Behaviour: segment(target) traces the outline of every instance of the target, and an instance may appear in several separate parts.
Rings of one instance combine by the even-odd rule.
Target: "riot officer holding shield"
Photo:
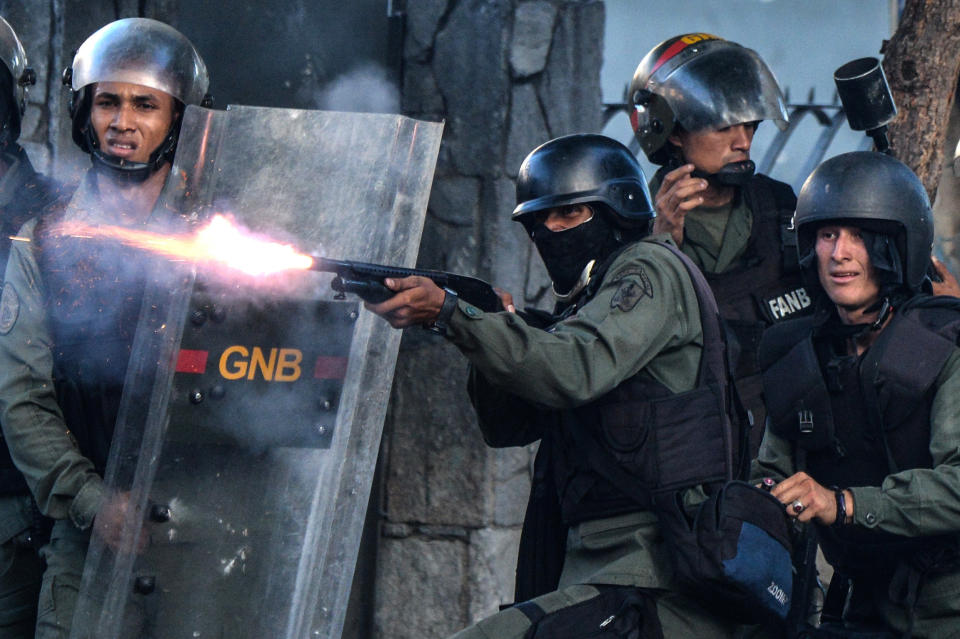
[[[960,627],[960,554],[958,550],[960,455],[957,446],[960,424],[960,350],[956,347],[960,305],[955,299],[923,293],[933,238],[932,211],[922,183],[906,165],[882,153],[855,151],[826,160],[808,178],[799,195],[796,216],[801,268],[816,305],[814,315],[770,328],[759,348],[769,421],[753,476],[780,480],[773,490],[791,517],[814,522],[825,557],[835,570],[818,637],[954,637]]]
[[[693,33],[672,37],[653,48],[638,65],[629,88],[631,122],[640,146],[651,162],[661,166],[650,183],[658,211],[653,230],[670,233],[677,244],[706,273],[728,327],[737,387],[744,405],[753,415],[750,452],[757,452],[765,415],[756,360],[756,348],[765,327],[811,312],[811,299],[799,276],[796,261],[795,238],[790,222],[796,199],[791,186],[756,173],[750,153],[754,133],[761,122],[768,119],[784,130],[788,119],[785,102],[773,74],[755,51],[707,33]]]
[[[123,494],[108,497],[103,478],[143,291],[145,272],[118,247],[88,239],[74,239],[54,232],[61,221],[140,227],[154,221],[153,208],[170,170],[184,106],[203,102],[209,84],[205,65],[192,44],[172,27],[153,20],[134,18],[112,22],[90,36],[81,46],[65,76],[71,83],[71,109],[74,141],[91,156],[92,164],[65,210],[31,220],[23,228],[11,250],[0,310],[0,417],[14,462],[23,473],[42,513],[55,519],[50,542],[41,550],[48,567],[43,579],[37,637],[68,637],[92,528],[116,551],[137,551],[120,547],[119,529],[128,505]]]
[[[5,268],[12,238],[27,220],[57,206],[70,193],[52,180],[35,171],[25,151],[17,142],[26,105],[26,90],[35,80],[35,74],[29,67],[22,43],[10,25],[0,18],[0,121],[0,258],[0,268]],[[45,536],[48,522],[40,516],[24,479],[12,462],[5,440],[0,440],[0,635],[14,639],[33,637],[36,620],[37,599],[41,583],[42,565],[37,549]]]

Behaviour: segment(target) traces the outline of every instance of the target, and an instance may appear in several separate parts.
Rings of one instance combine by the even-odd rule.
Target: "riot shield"
[[[330,275],[310,271],[233,279],[202,265],[163,260],[145,293],[106,474],[110,500],[122,498],[128,505],[119,544],[92,537],[71,637],[105,639],[191,637],[271,638],[340,637],[401,334],[365,310],[356,299],[338,299],[329,288]],[[330,257],[414,266],[443,125],[396,116],[240,107],[215,112],[187,106],[174,166],[154,213],[204,218],[216,211],[226,211],[251,230]]]

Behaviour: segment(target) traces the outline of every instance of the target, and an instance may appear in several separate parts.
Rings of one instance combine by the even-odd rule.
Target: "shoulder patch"
[[[653,298],[654,294],[652,283],[642,266],[624,272],[618,275],[617,280],[623,282],[611,300],[611,308],[617,308],[625,312],[631,311],[643,297]]]
[[[19,297],[14,287],[11,283],[4,283],[2,287],[2,294],[0,294],[0,335],[4,335],[8,334],[15,324],[18,317],[20,305]]]

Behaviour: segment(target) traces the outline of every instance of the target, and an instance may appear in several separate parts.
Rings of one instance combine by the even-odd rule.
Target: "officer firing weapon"
[[[503,309],[499,298],[490,284],[477,278],[443,271],[415,269],[352,261],[316,257],[309,270],[336,273],[330,285],[337,294],[337,299],[343,299],[346,293],[356,294],[365,301],[374,304],[383,302],[397,293],[386,287],[383,281],[387,278],[402,278],[412,276],[417,276],[429,278],[440,287],[454,291],[460,298],[486,312],[495,312]]]
[[[429,278],[439,286],[453,291],[462,299],[488,313],[503,310],[499,297],[489,283],[473,277],[437,270],[425,270],[326,258],[303,253],[293,246],[254,236],[238,227],[225,216],[215,215],[208,225],[189,235],[169,235],[137,229],[103,225],[91,225],[76,221],[61,222],[50,232],[65,236],[112,239],[123,244],[179,260],[192,260],[199,263],[218,264],[254,276],[274,275],[281,272],[311,270],[336,274],[330,285],[337,294],[336,299],[344,299],[347,293],[355,294],[369,303],[381,303],[396,293],[385,286],[384,279],[417,276]]]

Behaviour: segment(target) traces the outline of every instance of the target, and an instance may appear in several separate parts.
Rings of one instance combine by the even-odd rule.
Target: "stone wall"
[[[407,3],[403,69],[403,108],[406,115],[447,121],[420,253],[420,266],[474,274],[512,292],[520,305],[552,306],[546,274],[522,227],[509,219],[514,205],[514,180],[523,157],[537,145],[561,134],[598,131],[601,126],[600,66],[602,61],[603,3],[598,1],[421,0]],[[466,362],[454,348],[422,331],[407,331],[400,354],[381,458],[382,490],[380,537],[376,563],[374,638],[442,638],[512,601],[516,549],[527,497],[534,447],[496,450],[484,446],[465,392]]]

